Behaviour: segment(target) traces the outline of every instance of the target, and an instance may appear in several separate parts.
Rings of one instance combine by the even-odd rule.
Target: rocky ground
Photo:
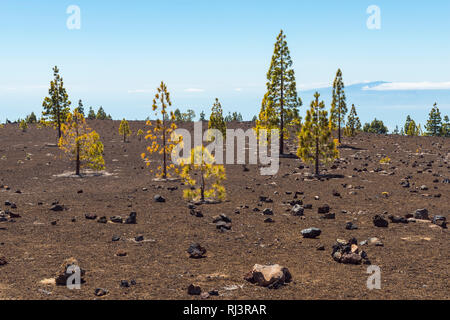
[[[227,165],[227,200],[220,204],[197,206],[192,212],[182,197],[183,185],[179,182],[156,182],[140,158],[146,144],[133,135],[128,143],[123,143],[118,133],[119,122],[95,121],[89,124],[99,132],[105,147],[106,173],[99,176],[70,177],[73,166],[55,146],[56,140],[54,130],[31,127],[24,133],[11,123],[0,131],[0,299],[197,299],[204,298],[215,299],[449,299],[450,259],[449,235],[444,219],[449,219],[450,175],[450,140],[442,138],[360,135],[352,139],[345,138],[339,159],[318,180],[310,176],[312,168],[293,158],[281,158],[281,168],[277,176],[260,176],[258,166]],[[81,290],[70,290],[53,282],[61,282],[61,267],[77,263],[84,272]],[[381,290],[369,290],[366,285],[368,265],[380,266],[381,273]],[[266,279],[264,265],[279,264],[279,269],[268,268],[274,279]],[[144,122],[131,122],[133,133],[144,126]],[[379,164],[386,155],[391,159],[390,164]],[[250,123],[238,125],[248,129]]]

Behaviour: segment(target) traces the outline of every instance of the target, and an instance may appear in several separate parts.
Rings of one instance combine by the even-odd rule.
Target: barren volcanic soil
[[[450,183],[450,139],[425,137],[380,136],[362,134],[353,139],[343,138],[345,147],[340,149],[340,159],[323,171],[323,179],[310,179],[311,167],[294,158],[281,158],[281,168],[277,176],[260,176],[258,165],[249,165],[246,172],[241,165],[226,165],[227,201],[220,204],[200,206],[203,217],[192,216],[182,195],[183,185],[179,182],[155,182],[140,157],[146,146],[135,134],[138,128],[144,128],[144,122],[130,122],[133,134],[125,144],[118,133],[119,121],[95,121],[88,124],[98,131],[105,146],[106,175],[77,178],[69,177],[63,173],[74,170],[73,166],[55,146],[57,133],[51,129],[38,129],[33,125],[23,134],[16,125],[10,124],[0,130],[0,188],[0,210],[9,210],[21,216],[0,222],[0,257],[4,256],[8,264],[0,265],[0,299],[96,299],[95,288],[105,288],[109,293],[99,299],[200,299],[187,294],[187,287],[192,283],[200,285],[203,291],[217,289],[220,295],[209,299],[450,299],[450,238],[448,230],[428,222],[390,223],[387,229],[376,227],[372,220],[377,213],[388,219],[388,215],[404,216],[423,208],[427,208],[431,217],[441,215],[449,219]],[[346,265],[334,261],[331,254],[336,239],[349,239],[354,237],[360,242],[371,237],[378,237],[385,246],[362,245],[372,264],[381,267],[381,290],[367,290],[367,265]],[[259,287],[244,280],[244,275],[256,264],[279,263],[290,270],[294,281],[276,290]],[[75,257],[86,272],[81,290],[70,290],[65,287],[40,283],[44,279],[54,277],[65,259]],[[109,219],[113,216],[127,217],[132,211],[137,212],[137,225],[102,223],[84,218],[86,213]],[[297,192],[303,192],[297,197],[313,207],[301,217],[292,215],[290,203]],[[212,217],[222,213],[232,219],[232,229],[224,232],[217,230]],[[186,251],[193,242],[207,248],[206,259],[190,259]],[[300,231],[310,227],[320,228],[323,233],[316,239],[304,239]],[[336,219],[322,219],[317,208],[328,203]],[[268,217],[261,213],[266,208],[273,209],[273,223],[263,222]],[[68,210],[55,212],[49,210],[56,200]],[[135,280],[136,284],[126,288],[119,287],[121,280]],[[346,222],[357,224],[358,230],[345,230]],[[273,203],[260,203],[260,195],[271,198]],[[159,204],[153,200],[157,193],[167,201]],[[387,156],[392,159],[390,164],[380,164],[380,159]],[[409,188],[400,185],[407,176],[410,184]],[[141,243],[133,240],[139,234],[145,238]],[[5,201],[13,202],[18,208],[6,206]],[[115,256],[119,250],[126,252],[126,256]],[[250,123],[242,123],[239,127],[250,128]],[[112,236],[119,236],[121,240],[113,242]],[[324,245],[325,251],[316,250],[319,245]]]

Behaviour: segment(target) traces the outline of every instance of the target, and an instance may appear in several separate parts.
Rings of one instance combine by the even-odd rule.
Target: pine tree
[[[335,79],[333,83],[332,97],[332,101],[330,113],[330,125],[333,130],[338,129],[338,140],[341,144],[341,126],[344,125],[344,118],[347,112],[346,98],[344,90],[344,84],[342,76],[342,72],[341,69],[338,69]]]
[[[177,126],[174,122],[175,116],[172,110],[169,115],[167,108],[171,106],[170,94],[164,82],[161,82],[154,99],[152,107],[157,119],[154,126],[148,130],[145,139],[152,141],[152,146],[147,147],[148,155],[144,153],[141,154],[142,159],[150,166],[150,161],[149,156],[154,153],[158,153],[163,156],[163,165],[158,167],[158,171],[157,176],[166,179],[172,176],[169,171],[173,170],[176,171],[173,163],[168,166],[168,156],[176,145],[180,142],[180,138],[176,137],[172,137],[172,133],[176,130]],[[149,119],[145,125],[152,127],[152,123]],[[158,119],[159,115],[163,119]]]
[[[143,134],[144,136],[144,131],[141,129],[140,128],[137,132],[137,135],[140,142],[142,139]]]
[[[396,125],[396,127],[393,132],[394,135],[399,135],[400,132],[399,131],[398,125]]]
[[[74,109],[73,113],[69,113],[66,121],[62,126],[62,135],[59,141],[59,146],[65,153],[69,155],[70,159],[75,161],[75,174],[80,176],[80,168],[84,167],[88,167],[95,170],[104,170],[105,166],[105,162],[103,156],[104,147],[97,132],[90,129],[87,125],[84,116],[75,110]]]
[[[123,119],[120,124],[119,129],[119,135],[120,133],[123,137],[123,141],[125,144],[127,136],[131,135],[132,132],[131,132],[128,121],[124,119]]]
[[[258,118],[255,122],[255,129],[257,137],[263,141],[268,143],[271,138],[271,129],[279,129],[278,121],[278,117],[275,110],[273,101],[268,93],[266,93],[263,98],[262,103],[261,110],[259,114]],[[264,136],[261,134],[264,132]]]
[[[347,120],[347,125],[345,129],[347,137],[348,136],[354,137],[359,131],[361,131],[361,125],[358,115],[357,117],[356,109],[354,105],[353,104]]]
[[[214,104],[212,107],[210,119],[208,125],[208,129],[215,129],[219,130],[222,134],[225,139],[226,135],[226,124],[223,116],[223,112],[222,107],[217,97]]]
[[[19,123],[19,128],[23,131],[21,132],[26,132],[28,128],[28,124],[27,124],[26,120],[21,120]]]
[[[409,126],[407,131],[406,134],[408,136],[417,136],[421,135],[421,130],[420,125],[416,125],[415,121],[411,119],[409,122]]]
[[[32,124],[37,122],[37,118],[34,112],[31,113],[31,114],[27,116],[25,120],[28,124]]]
[[[96,118],[96,114],[92,107],[90,107],[88,115],[88,119],[91,120],[95,120]]]
[[[299,135],[299,147],[296,154],[304,161],[310,163],[315,162],[315,174],[319,176],[319,162],[327,163],[333,160],[339,156],[339,153],[337,149],[337,142],[332,139],[332,132],[329,123],[328,114],[325,109],[325,105],[323,101],[319,102],[320,93],[316,92],[314,96],[315,100],[311,102],[310,110],[307,110],[306,116]]]
[[[206,116],[204,111],[201,111],[199,121],[205,121],[206,120]]]
[[[83,115],[83,117],[85,117],[85,113],[83,104],[81,98],[78,102],[78,107],[76,108],[77,112]]]
[[[450,137],[450,123],[448,115],[447,114],[444,118],[444,121],[442,125],[442,131],[441,135],[445,137]]]
[[[367,133],[381,134],[385,134],[388,133],[388,128],[384,125],[383,121],[379,120],[378,120],[375,118],[370,124],[366,122],[363,128],[363,131]]]
[[[226,178],[224,166],[215,164],[214,156],[202,145],[191,148],[190,159],[182,159],[180,162],[181,168],[180,176],[190,188],[184,190],[184,198],[193,201],[199,201],[203,203],[207,200],[223,200],[226,196],[226,191],[222,183]],[[208,189],[208,181],[210,185]]]
[[[441,114],[438,107],[436,102],[429,114],[429,119],[426,124],[425,127],[427,135],[432,136],[440,136],[442,132],[442,121]]]
[[[267,93],[263,100],[266,100],[266,103],[263,102],[260,114],[265,116],[270,115],[274,119],[260,118],[260,128],[270,130],[270,128],[261,127],[265,123],[276,123],[277,127],[280,131],[280,154],[284,154],[284,140],[289,137],[289,128],[294,128],[298,130],[300,126],[301,119],[299,115],[299,109],[303,103],[298,96],[296,86],[295,73],[292,67],[293,62],[290,56],[290,52],[286,41],[286,37],[281,29],[274,47],[274,51],[269,70],[267,74]],[[263,109],[270,100],[274,113],[270,109],[268,113]],[[256,130],[259,131],[258,127]]]
[[[69,99],[68,95],[64,86],[63,78],[59,74],[59,70],[57,66],[53,67],[54,80],[50,81],[49,96],[44,99],[43,104],[44,109],[42,113],[43,120],[51,122],[55,127],[58,131],[58,140],[62,134],[61,130],[61,126],[67,117],[70,112],[70,107],[71,103]]]
[[[407,134],[410,124],[412,120],[410,116],[411,115],[408,115],[405,122],[404,129],[404,133]]]
[[[101,105],[97,112],[96,119],[101,120],[107,120],[108,118],[108,117],[104,110],[102,106]]]

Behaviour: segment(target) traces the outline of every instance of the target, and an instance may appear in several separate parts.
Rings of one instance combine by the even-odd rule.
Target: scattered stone
[[[95,295],[99,297],[100,297],[104,296],[108,294],[108,291],[106,289],[100,288],[96,288],[94,292]]]
[[[155,195],[154,197],[154,201],[159,203],[163,203],[166,202],[165,198],[164,198],[160,195]]]
[[[208,292],[210,296],[219,296],[219,291],[215,289],[212,290]]]
[[[55,204],[49,209],[52,211],[56,212],[60,212],[65,210],[65,207],[61,205],[57,204]]]
[[[325,214],[320,218],[325,219],[331,220],[335,219],[335,213],[327,213]]]
[[[120,240],[120,236],[113,235],[115,236],[112,237],[112,241],[115,242],[119,241]]]
[[[406,218],[398,216],[389,215],[388,217],[391,221],[393,223],[402,223],[407,224],[408,222],[408,220]]]
[[[232,223],[228,223],[224,221],[218,221],[216,224],[216,228],[221,231],[227,230],[231,230],[232,225],[230,224]]]
[[[121,224],[123,223],[123,221],[122,217],[118,216],[114,216],[110,218],[111,222]]]
[[[443,228],[444,229],[448,228],[447,227],[446,217],[442,216],[434,216],[433,219],[433,224],[437,225]]]
[[[426,209],[417,209],[414,215],[414,218],[424,220],[429,220],[428,210]]]
[[[262,213],[265,215],[272,215],[274,214],[272,209],[268,208],[264,209]]]
[[[331,254],[334,260],[340,263],[347,264],[361,264],[364,259],[367,263],[371,263],[368,260],[367,255],[364,251],[360,251],[357,245],[357,240],[354,238],[348,241],[337,241],[335,245],[333,245],[333,250]]]
[[[103,217],[101,217],[96,221],[99,223],[107,224],[105,223],[107,223],[107,219],[104,215]]]
[[[139,235],[135,237],[135,241],[138,242],[142,242],[144,240],[144,236],[143,235]]]
[[[129,217],[126,218],[125,223],[126,224],[136,224],[137,222],[137,213],[135,212],[131,212],[129,216]]]
[[[428,187],[426,185],[422,185],[420,188],[420,190],[424,191],[428,190]]]
[[[352,222],[347,222],[345,228],[347,230],[355,230],[359,228]]]
[[[191,244],[187,251],[188,252],[190,256],[188,257],[195,259],[200,259],[205,257],[204,255],[206,254],[207,250],[199,244],[197,243],[193,243],[195,244]]]
[[[373,219],[373,222],[376,227],[378,227],[387,228],[389,224],[388,221],[381,216],[380,215],[376,215]]]
[[[93,220],[97,219],[97,215],[93,214],[86,213],[85,216],[85,218],[89,220]]]
[[[277,264],[273,265],[263,265],[255,264],[251,272],[250,272],[245,276],[245,280],[257,285],[270,288],[271,289],[277,289],[287,283],[292,282],[292,277],[288,269]]]
[[[273,203],[273,200],[268,197],[264,196],[260,196],[259,199],[260,202],[271,203]]]
[[[324,214],[329,213],[330,209],[329,205],[327,204],[324,205],[318,208],[318,213],[320,214]]]
[[[338,191],[334,190],[333,189],[332,195],[333,193],[333,196],[337,197],[341,197],[341,195]]]
[[[201,294],[201,290],[200,286],[197,286],[192,284],[190,285],[189,285],[187,289],[187,293],[190,295],[199,295]]]
[[[317,237],[320,236],[321,232],[321,230],[317,228],[309,228],[301,231],[301,233],[304,238],[308,238],[312,239]]]
[[[120,285],[121,288],[128,288],[130,287],[130,283],[126,280],[121,280]]]
[[[200,210],[191,209],[190,212],[190,214],[196,217],[200,218],[204,216]]]
[[[321,244],[319,244],[316,248],[316,250],[320,251],[324,251],[325,250],[325,246]]]
[[[270,218],[266,218],[264,221],[264,223],[274,223],[275,222],[272,218],[268,217]]]
[[[127,252],[123,250],[119,250],[116,252],[116,256],[120,257],[124,257],[127,256]]]
[[[5,257],[4,256],[0,256],[0,266],[3,266],[7,264],[8,263]]]
[[[304,214],[304,209],[300,204],[296,204],[291,210],[292,215],[295,216],[303,216]]]
[[[209,298],[210,296],[211,295],[207,292],[202,292],[200,295],[201,299],[205,299],[204,300]],[[247,170],[248,172],[248,167]]]

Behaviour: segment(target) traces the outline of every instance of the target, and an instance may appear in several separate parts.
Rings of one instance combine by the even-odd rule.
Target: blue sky
[[[396,83],[411,83],[415,95],[432,85],[450,90],[450,0],[410,1],[353,0],[339,1],[259,1],[245,0],[238,1],[190,0],[166,1],[40,0],[1,0],[0,5],[1,48],[0,53],[0,122],[6,117],[14,119],[32,111],[39,112],[52,76],[51,67],[58,64],[72,102],[83,99],[85,106],[102,106],[115,118],[142,119],[149,115],[151,102],[156,88],[161,80],[165,81],[172,95],[173,106],[183,110],[190,108],[208,112],[216,96],[220,99],[225,111],[239,111],[248,119],[258,113],[265,88],[266,76],[276,36],[282,28],[285,32],[293,61],[299,91],[321,88],[331,83],[338,68],[343,70],[345,83],[352,84],[367,81],[386,81],[395,83],[390,88],[396,90]],[[65,26],[69,16],[66,12],[68,5],[78,5],[81,10],[81,30],[70,30]],[[365,26],[369,15],[365,12],[369,5],[377,5],[381,10],[381,30],[370,30]],[[412,106],[412,116],[416,112],[420,122],[434,101],[427,105]],[[362,121],[371,121],[373,108],[359,105]],[[450,102],[445,94],[439,103],[444,113],[450,113]],[[409,110],[404,108],[397,122],[402,124]],[[393,109],[401,103],[398,99],[392,102]],[[389,108],[389,101],[384,101],[382,108]],[[350,105],[353,97],[348,96]]]

